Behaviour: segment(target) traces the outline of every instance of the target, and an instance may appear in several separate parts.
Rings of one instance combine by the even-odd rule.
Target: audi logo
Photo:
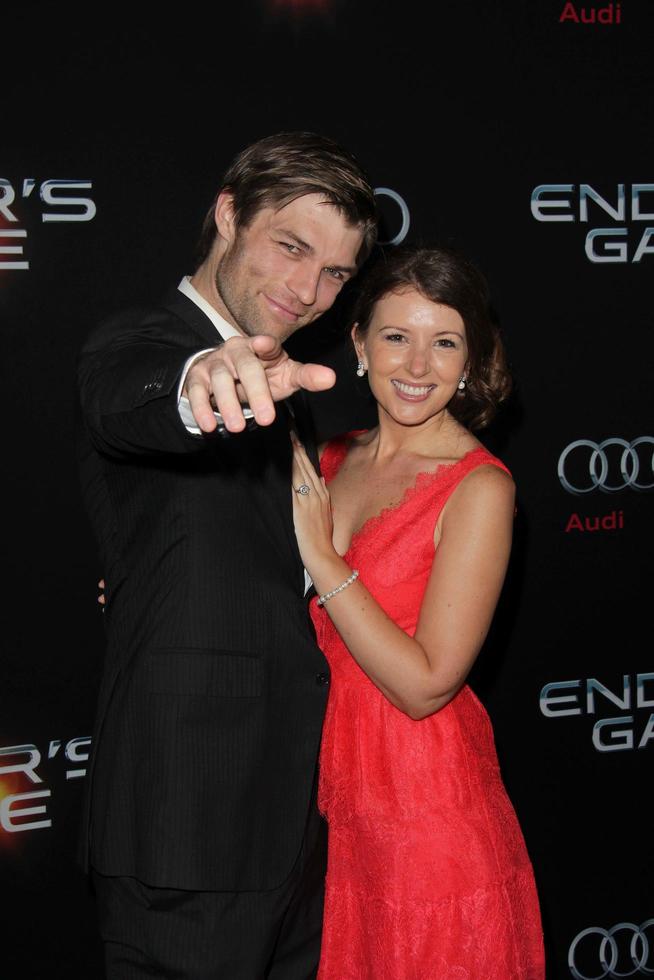
[[[377,244],[384,245],[398,245],[405,239],[408,233],[410,225],[410,214],[408,206],[401,195],[393,189],[385,187],[378,187],[374,189],[374,194],[379,197],[386,197],[393,201],[399,207],[401,219],[400,229],[394,236],[387,240],[379,240]]]
[[[559,457],[557,471],[561,484],[567,492],[579,495],[598,489],[606,493],[615,493],[628,487],[638,491],[648,491],[654,489],[654,482],[650,478],[654,473],[654,437],[642,436],[630,442],[617,437],[608,438],[599,443],[584,439],[575,440],[565,448]],[[617,447],[622,450],[619,456],[620,475],[610,472],[615,466],[616,453],[611,453],[613,466],[606,451],[611,447]],[[582,469],[578,455],[587,456],[587,470]],[[651,447],[643,451],[642,446]]]
[[[604,980],[604,978],[617,978],[630,977],[635,975],[650,976],[654,975],[654,957],[651,953],[651,947],[645,931],[654,924],[654,918],[650,918],[638,926],[628,922],[621,922],[607,930],[600,927],[590,927],[579,932],[572,942],[568,954],[568,965],[575,980]],[[586,937],[593,937],[592,941]]]

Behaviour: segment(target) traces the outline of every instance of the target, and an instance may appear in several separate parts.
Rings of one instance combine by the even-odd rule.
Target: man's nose
[[[322,268],[313,263],[305,260],[297,264],[287,279],[287,286],[300,301],[303,305],[308,307],[313,305],[316,301]]]

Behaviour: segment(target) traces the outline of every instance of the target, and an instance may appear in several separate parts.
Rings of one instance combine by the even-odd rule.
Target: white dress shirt
[[[221,342],[232,337],[242,336],[237,329],[227,322],[200,294],[192,284],[189,276],[184,276],[177,287],[181,292],[194,302],[210,320],[216,329],[218,334],[217,340]],[[211,347],[198,352],[188,359],[184,366],[178,388],[178,409],[180,417],[187,430],[193,434],[200,435],[201,431],[194,418],[187,398],[181,396],[189,368],[200,356],[216,349]],[[242,410],[245,418],[252,418],[254,413],[247,407]],[[223,420],[218,412],[213,412],[219,421]]]

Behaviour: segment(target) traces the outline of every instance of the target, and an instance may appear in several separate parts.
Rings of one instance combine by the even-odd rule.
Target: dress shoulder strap
[[[328,484],[334,478],[347,454],[352,440],[356,436],[367,430],[353,430],[334,438],[325,445],[320,461],[321,474]]]
[[[456,476],[461,479],[468,473],[482,465],[492,465],[496,466],[504,471],[509,475],[511,474],[507,466],[497,457],[490,452],[484,447],[480,447],[469,452],[452,468],[456,470]]]

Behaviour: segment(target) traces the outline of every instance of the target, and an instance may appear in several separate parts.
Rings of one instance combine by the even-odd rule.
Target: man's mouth
[[[275,313],[290,323],[296,323],[302,314],[302,311],[297,311],[264,293],[264,297],[271,308]]]

